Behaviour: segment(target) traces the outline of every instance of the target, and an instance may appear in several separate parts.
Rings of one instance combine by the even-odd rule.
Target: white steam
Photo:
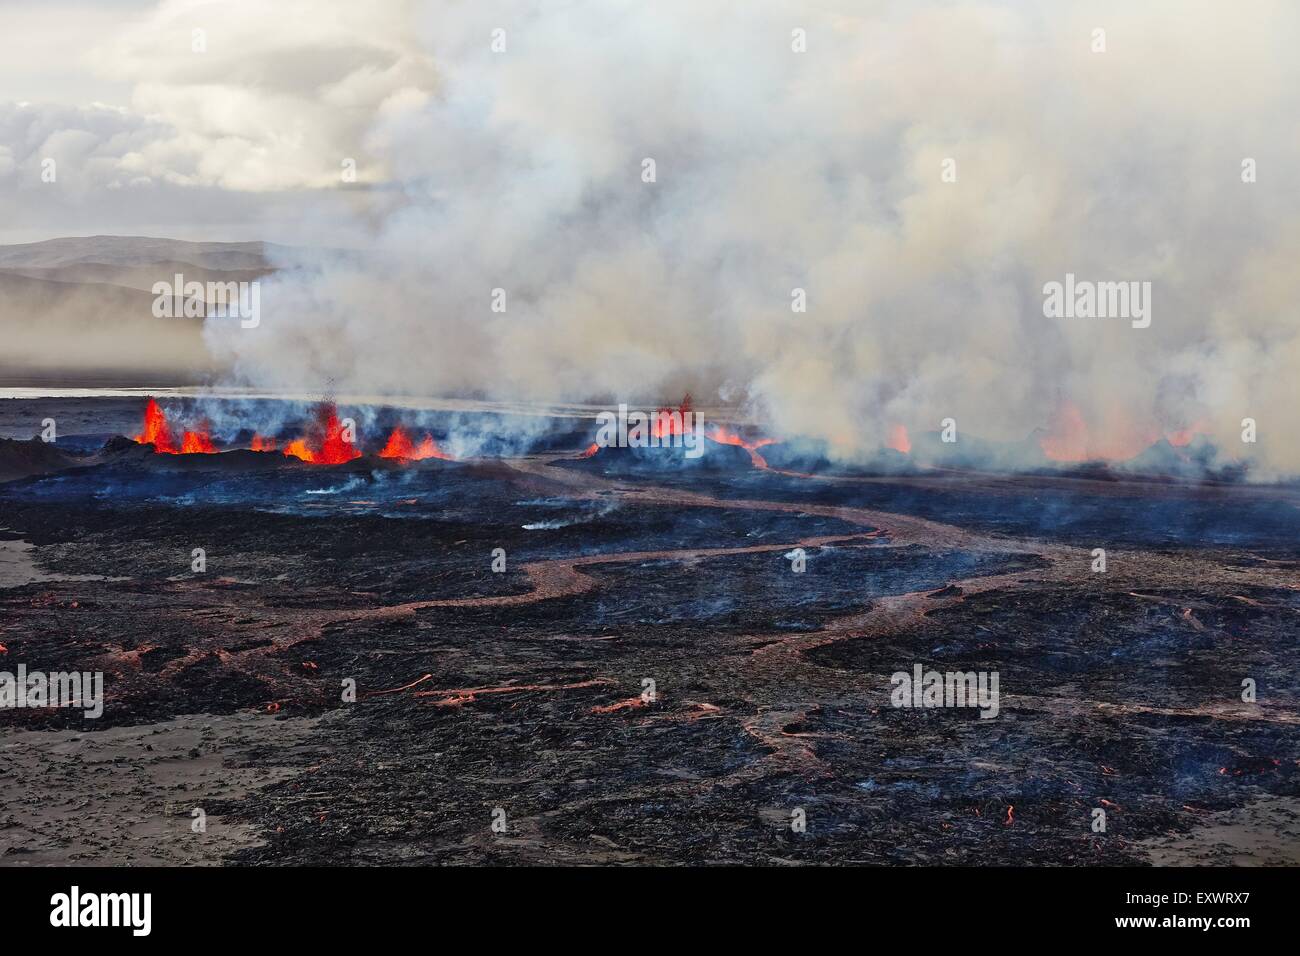
[[[1074,441],[1086,454],[1131,455],[1162,435],[1193,426],[1233,456],[1256,457],[1258,472],[1300,473],[1300,269],[1300,142],[1294,124],[1300,94],[1300,9],[1290,2],[888,3],[581,0],[564,4],[539,1],[412,4],[403,29],[437,72],[431,95],[386,96],[354,151],[375,158],[355,256],[294,265],[265,292],[259,329],[210,328],[210,345],[249,384],[519,400],[648,401],[693,392],[697,400],[741,403],[777,434],[823,437],[847,454],[877,447],[896,423],[918,435],[954,417],[960,434],[1010,442],[1065,420],[1087,424]],[[1042,285],[1070,272],[1086,280],[1151,282],[1153,323],[1043,317]],[[1258,420],[1259,445],[1241,444],[1241,419]],[[807,313],[791,312],[792,289],[806,289]],[[491,311],[493,289],[506,290],[507,312]],[[1257,162],[1257,182],[1242,182],[1244,159]],[[642,182],[644,159],[656,161],[656,182]],[[807,52],[793,51],[794,31],[806,31]],[[491,49],[496,28],[504,29],[505,52]],[[955,159],[956,182],[943,178],[946,159]]]

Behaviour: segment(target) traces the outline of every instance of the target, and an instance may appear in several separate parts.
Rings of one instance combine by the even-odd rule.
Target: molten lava
[[[379,453],[379,457],[412,460],[423,460],[432,458],[452,460],[450,456],[443,452],[429,433],[425,434],[420,444],[415,446],[404,428],[397,426],[392,431],[384,448]]]
[[[680,407],[676,409],[661,406],[651,417],[651,434],[653,438],[659,439],[683,433],[686,416],[692,409],[692,396],[688,393],[684,398]]]
[[[1101,420],[1090,425],[1077,405],[1069,401],[1062,401],[1051,417],[1046,433],[1040,436],[1039,445],[1045,456],[1055,461],[1068,462],[1082,462],[1092,460],[1123,461],[1134,457],[1160,439],[1160,431],[1155,426],[1134,420],[1119,409],[1103,410]],[[1176,433],[1171,439],[1171,444],[1178,444],[1173,439],[1179,437]]]
[[[217,451],[207,431],[187,431],[183,433],[181,453],[186,454],[200,453],[205,454],[215,454]]]
[[[692,396],[688,393],[678,408],[660,407],[649,415],[650,435],[654,442],[665,443],[674,436],[682,436],[688,429],[687,416],[692,410]],[[580,458],[591,458],[599,452],[600,446],[594,442],[580,454]]]
[[[1050,459],[1058,461],[1079,462],[1088,459],[1088,428],[1079,408],[1071,402],[1065,402],[1060,405],[1050,421],[1047,434],[1040,437],[1039,444],[1044,454]]]
[[[252,438],[250,444],[250,450],[265,452],[272,452],[277,450],[278,444],[276,439],[266,437],[255,433]]]
[[[890,427],[888,439],[886,443],[886,447],[904,454],[909,454],[912,448],[907,428],[903,425],[897,424]]]
[[[153,444],[156,454],[215,454],[217,450],[211,439],[208,426],[204,424],[199,429],[183,431],[179,448],[174,440],[171,426],[161,406],[151,396],[146,406],[142,433],[134,437],[136,442]]]
[[[165,414],[156,401],[151,396],[146,406],[142,433],[134,437],[135,442],[153,444],[156,453],[176,454],[177,449],[173,442],[169,425]]]
[[[284,450],[284,455],[315,464],[341,464],[360,457],[361,453],[349,439],[354,436],[347,433],[339,418],[334,402],[325,401],[318,404],[315,413],[315,422],[306,435],[289,443]]]
[[[768,467],[766,460],[757,452],[759,448],[775,443],[776,439],[766,438],[747,440],[737,433],[730,430],[723,426],[717,426],[706,436],[715,442],[744,448],[748,452],[755,467],[764,469]]]
[[[321,402],[314,412],[315,420],[306,435],[290,442],[285,447],[282,454],[315,464],[341,464],[361,456],[349,428],[344,427],[332,402]],[[442,451],[430,433],[425,433],[418,445],[414,443],[406,429],[399,425],[392,430],[379,457],[417,461],[433,458],[453,461],[451,456]],[[256,450],[273,450],[277,447],[274,440],[254,436],[252,448]]]
[[[1185,428],[1169,432],[1166,437],[1169,444],[1175,447],[1183,447],[1189,445],[1197,435],[1203,434],[1206,429],[1205,424],[1199,421]]]

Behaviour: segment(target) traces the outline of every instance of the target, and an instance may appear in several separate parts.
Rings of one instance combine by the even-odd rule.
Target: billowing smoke
[[[409,29],[437,73],[428,95],[389,96],[356,146],[370,190],[357,224],[359,253],[291,264],[264,293],[260,328],[210,327],[209,344],[246,384],[529,400],[653,401],[692,391],[697,401],[739,404],[775,435],[812,435],[845,456],[878,447],[899,424],[916,436],[954,418],[959,434],[1012,443],[1044,428],[1068,457],[1129,457],[1167,434],[1202,433],[1232,457],[1255,458],[1257,474],[1300,473],[1300,269],[1300,142],[1293,127],[1300,95],[1300,11],[1291,2],[892,3],[579,0],[561,5],[538,2],[430,2],[411,6]],[[1042,287],[1069,274],[1090,282],[1150,282],[1150,327],[1136,329],[1127,317],[1046,318]],[[1259,444],[1242,444],[1242,419],[1256,419]]]

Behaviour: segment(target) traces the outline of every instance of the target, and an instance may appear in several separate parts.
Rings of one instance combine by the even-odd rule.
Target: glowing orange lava
[[[432,458],[451,460],[451,457],[443,452],[429,433],[426,433],[418,446],[414,445],[405,429],[398,425],[392,430],[385,446],[379,453],[379,457],[412,460],[423,460]]]
[[[901,424],[897,424],[890,427],[888,439],[886,443],[886,447],[905,454],[909,454],[911,450],[911,444],[909,435],[906,427]]]
[[[183,433],[181,453],[186,454],[215,454],[217,451],[208,432],[204,431],[187,431]]]
[[[277,440],[265,437],[258,434],[254,434],[250,443],[250,450],[265,452],[272,452],[277,450],[278,444]]]
[[[1202,434],[1205,430],[1205,425],[1199,421],[1187,427],[1167,433],[1166,437],[1169,444],[1175,447],[1184,447],[1191,443],[1197,435]]]
[[[685,417],[692,409],[692,396],[688,393],[684,398],[680,407],[676,409],[661,407],[651,416],[651,434],[653,438],[659,439],[683,433]]]
[[[1136,456],[1159,440],[1160,432],[1156,427],[1133,420],[1125,410],[1114,408],[1100,411],[1101,421],[1092,428],[1077,405],[1067,400],[1060,403],[1050,420],[1045,434],[1040,436],[1039,444],[1045,456],[1055,461],[1078,462],[1093,460],[1122,461]]]
[[[179,448],[173,437],[172,428],[165,413],[155,399],[150,397],[146,406],[142,432],[133,439],[138,442],[154,444],[155,454],[213,454],[218,451],[211,439],[209,429],[206,424],[195,430],[183,431]]]
[[[145,410],[143,431],[133,439],[137,442],[154,444],[155,453],[176,454],[177,450],[172,438],[170,428],[165,414],[156,400],[150,397]]]
[[[1086,460],[1088,456],[1088,428],[1078,407],[1070,402],[1064,402],[1059,406],[1050,423],[1048,432],[1039,439],[1040,447],[1045,455],[1052,460],[1077,462]]]
[[[768,467],[766,460],[758,453],[758,449],[776,442],[776,439],[766,438],[747,440],[735,432],[723,426],[716,426],[707,436],[713,441],[723,444],[741,447],[747,450],[755,467],[764,469]]]
[[[333,402],[326,401],[318,404],[315,413],[315,422],[306,435],[289,443],[284,450],[284,455],[315,464],[341,464],[361,456],[361,452],[348,439]]]

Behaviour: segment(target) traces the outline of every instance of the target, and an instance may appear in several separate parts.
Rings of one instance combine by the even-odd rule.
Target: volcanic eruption
[[[146,405],[142,432],[134,437],[136,442],[152,444],[157,454],[214,454],[217,450],[205,425],[192,430],[183,430],[179,448],[173,438],[173,431],[163,410],[156,400],[150,396]]]
[[[407,430],[400,425],[393,428],[383,449],[378,453],[379,457],[417,461],[433,458],[451,460],[451,456],[444,453],[430,434],[426,432],[418,445],[413,443]]]
[[[325,399],[313,406],[308,426],[295,438],[285,443],[281,454],[310,464],[333,465],[346,463],[362,456],[354,422],[341,418],[334,402]],[[212,437],[210,425],[205,421],[191,429],[183,429],[179,443],[173,437],[176,430],[158,401],[150,396],[145,407],[142,431],[133,438],[136,442],[152,444],[157,454],[215,454],[220,450]],[[384,445],[376,453],[379,458],[413,461],[432,459],[453,460],[441,447],[430,432],[425,431],[418,442],[412,439],[410,429],[398,423],[391,430]],[[279,439],[255,431],[248,443],[248,450],[260,452],[275,452],[281,449]]]

